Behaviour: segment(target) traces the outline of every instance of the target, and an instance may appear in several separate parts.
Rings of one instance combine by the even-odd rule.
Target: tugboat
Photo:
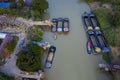
[[[46,69],[47,68],[51,68],[54,56],[56,51],[56,47],[52,46],[49,48],[49,49],[47,57],[45,64]]]
[[[90,54],[92,53],[92,46],[90,41],[87,41],[87,46],[86,44],[87,49],[87,53]]]

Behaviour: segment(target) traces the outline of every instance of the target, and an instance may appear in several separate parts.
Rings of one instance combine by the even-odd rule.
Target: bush
[[[107,63],[111,63],[110,57],[108,53],[104,53],[102,56],[102,57]]]
[[[120,26],[120,12],[116,12],[118,13],[115,13],[115,15],[110,15],[109,20],[110,24],[116,28]]]
[[[14,36],[13,35],[13,39],[9,42],[7,44],[6,43],[4,48],[5,52],[7,52],[12,53],[14,50],[16,46],[18,39],[18,37]]]

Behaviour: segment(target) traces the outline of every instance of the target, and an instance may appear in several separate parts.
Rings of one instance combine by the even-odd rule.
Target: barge
[[[99,25],[96,18],[94,14],[90,14],[89,16],[90,20],[91,23],[95,33],[97,39],[101,47],[103,53],[106,53],[110,51],[107,43],[103,34],[100,29],[100,27],[98,27]]]
[[[47,68],[51,68],[52,66],[53,61],[56,50],[56,47],[53,46],[52,45],[49,49],[47,57],[45,64],[46,69]]]
[[[90,24],[89,15],[87,14],[82,15],[82,19],[84,24],[84,27],[88,37],[88,39],[91,42],[91,48],[93,48],[93,51],[95,54],[101,53],[101,49],[99,45],[99,42],[97,40],[95,36],[95,32],[93,31],[93,28],[90,22]],[[92,49],[89,48],[89,50],[88,50],[88,42],[87,42],[87,52],[88,52],[88,54],[92,53],[92,51],[89,51],[92,50]],[[90,47],[90,46],[89,46]]]
[[[53,18],[52,21],[53,25],[52,23],[51,30],[52,32],[56,32],[57,30],[57,24],[58,22],[56,18]]]
[[[69,32],[69,19],[68,18],[64,18],[63,21],[63,25],[64,23],[63,28],[64,33],[65,32]]]
[[[101,49],[97,40],[95,36],[94,32],[88,32],[88,38],[90,41],[93,48],[94,54],[96,54],[101,53]]]
[[[57,30],[58,32],[62,32],[63,30],[63,19],[62,18],[58,18],[58,23]]]
[[[90,23],[88,14],[84,14],[83,16],[82,14],[82,18],[84,25],[84,29],[85,27],[86,32],[90,30],[94,30],[93,29]]]

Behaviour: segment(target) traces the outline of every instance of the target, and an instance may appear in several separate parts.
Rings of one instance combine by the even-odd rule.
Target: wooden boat
[[[45,50],[49,48],[51,47],[49,46],[51,46],[49,42],[45,42],[43,41],[39,42],[33,41],[29,43],[36,44],[41,47]]]
[[[87,53],[90,54],[92,53],[92,46],[90,41],[87,41],[87,46],[86,44],[87,49]]]
[[[103,35],[103,34],[98,26],[99,26],[99,25],[96,18],[94,14],[90,14],[90,17],[89,15],[91,23],[93,28],[95,32],[96,37],[101,47],[103,54],[105,52],[109,52],[110,51],[107,43],[104,36]]]
[[[94,30],[93,29],[90,23],[88,14],[84,14],[83,16],[82,14],[82,18],[84,25],[84,27],[86,31],[90,30]]]
[[[47,68],[51,68],[54,57],[56,51],[56,47],[52,46],[49,48],[49,49],[47,57],[45,64],[46,69]]]
[[[58,25],[57,30],[58,32],[62,32],[63,24],[63,19],[62,18],[58,18]]]
[[[57,20],[58,19],[54,18],[52,20],[53,25],[52,23],[51,30],[52,32],[56,32],[57,30]]]
[[[53,34],[55,35],[53,37],[55,41],[57,38],[57,34]]]
[[[69,32],[69,19],[68,18],[64,18],[63,21],[63,25],[64,23],[63,28],[64,33],[65,32]]]

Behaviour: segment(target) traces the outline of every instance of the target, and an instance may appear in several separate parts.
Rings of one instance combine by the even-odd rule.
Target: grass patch
[[[108,18],[109,20],[110,15],[107,15],[112,13],[107,9],[105,8],[100,8],[93,11],[93,13],[97,15],[98,16],[96,16],[99,23],[102,31],[106,39],[110,45],[115,46],[116,44],[117,39],[116,41],[117,38],[115,28],[116,27],[114,27],[110,24]]]

